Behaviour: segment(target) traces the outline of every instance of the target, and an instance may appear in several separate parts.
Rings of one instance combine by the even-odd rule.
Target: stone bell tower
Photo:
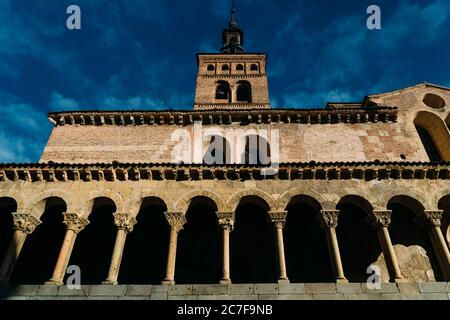
[[[223,46],[219,53],[205,54],[201,53],[197,54],[198,72],[195,97],[194,110],[235,110],[258,109],[270,109],[266,68],[267,57],[265,53],[246,53],[243,48],[244,40],[244,32],[237,27],[236,14],[236,5],[234,0],[231,12],[231,17],[228,28],[224,29],[222,33]]]

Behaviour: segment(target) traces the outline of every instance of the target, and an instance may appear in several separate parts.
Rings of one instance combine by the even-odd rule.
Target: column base
[[[43,284],[48,285],[62,285],[64,284],[63,281],[59,281],[50,279],[50,280],[47,281]]]
[[[163,280],[162,282],[161,280],[161,285],[175,285],[175,281],[173,280]]]
[[[222,279],[218,282],[220,283],[218,284],[227,285],[231,284],[231,280],[229,279]]]
[[[110,280],[106,280],[101,283],[104,285],[116,285],[119,283],[116,281]]]
[[[404,283],[408,282],[408,280],[404,278],[395,278],[393,282],[396,283]]]
[[[339,278],[334,281],[337,283],[346,284],[350,282],[345,278]]]
[[[290,282],[289,279],[285,278],[287,279],[278,279],[278,284],[282,285],[287,284],[291,283]]]

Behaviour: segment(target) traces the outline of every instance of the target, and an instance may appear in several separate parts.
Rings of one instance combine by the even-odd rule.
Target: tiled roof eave
[[[189,111],[183,110],[168,110],[138,111],[134,110],[124,111],[83,111],[49,112],[48,117],[55,126],[72,125],[189,125],[196,121],[208,124],[226,125],[234,122],[249,123],[271,123],[271,122],[317,124],[336,123],[397,122],[397,108],[389,106],[367,107],[357,109],[353,107],[332,109],[258,109],[224,110],[218,109]]]
[[[91,164],[79,163],[54,163],[0,164],[0,182],[18,181],[22,180],[31,182],[42,181],[54,182],[63,181],[124,181],[147,180],[207,180],[211,179],[222,180],[257,180],[268,179],[291,180],[343,180],[356,179],[368,181],[372,180],[407,179],[431,179],[450,180],[450,163],[446,162],[437,163],[423,162],[383,162],[379,161],[363,162],[316,162],[281,163],[273,166],[275,172],[268,167],[256,165],[237,164],[221,165],[189,164],[157,163],[95,163]]]

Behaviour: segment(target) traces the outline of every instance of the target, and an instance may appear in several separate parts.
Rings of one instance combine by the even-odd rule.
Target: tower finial
[[[230,23],[229,24],[230,28],[235,28],[237,27],[236,14],[236,0],[232,0],[231,17]]]

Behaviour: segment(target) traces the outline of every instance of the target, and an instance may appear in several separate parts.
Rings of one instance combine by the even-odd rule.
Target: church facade
[[[81,111],[48,113],[53,130],[38,164],[0,164],[0,279],[6,286],[32,285],[30,296],[39,296],[41,291],[70,296],[64,284],[73,270],[79,270],[81,284],[91,288],[79,295],[95,295],[95,290],[118,291],[116,297],[126,295],[124,288],[151,288],[140,296],[167,298],[174,296],[197,298],[205,293],[223,297],[241,293],[247,298],[295,295],[311,298],[324,293],[342,298],[365,293],[367,280],[375,274],[385,291],[374,291],[379,299],[383,293],[405,298],[431,293],[448,298],[450,275],[450,89],[426,83],[396,91],[367,96],[357,103],[329,103],[322,109],[275,109],[270,105],[267,75],[267,56],[263,53],[248,53],[243,50],[244,33],[237,27],[234,12],[229,27],[222,32],[223,46],[219,54],[197,54],[198,72],[193,110],[111,111]]]

